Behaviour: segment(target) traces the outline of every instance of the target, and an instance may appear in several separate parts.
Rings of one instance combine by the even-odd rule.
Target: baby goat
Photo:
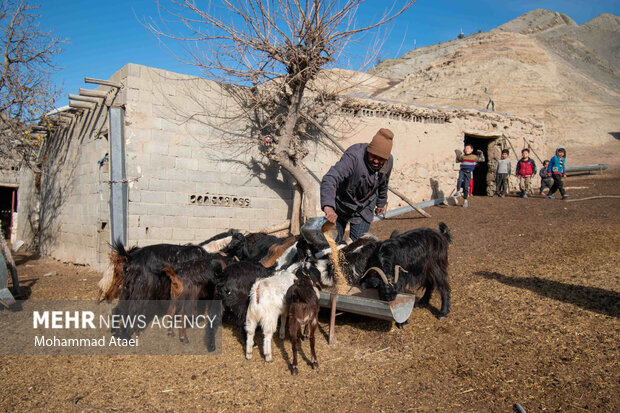
[[[315,350],[315,331],[318,324],[319,300],[319,291],[320,285],[318,281],[304,272],[302,268],[297,274],[297,278],[287,292],[285,299],[288,309],[289,334],[291,339],[293,355],[292,374],[297,376],[298,372],[297,349],[298,332],[305,327],[304,338],[308,333],[308,327],[313,370],[318,368],[318,362]]]
[[[297,262],[287,269],[278,271],[271,277],[258,279],[254,284],[250,292],[249,303],[247,311],[245,329],[247,334],[246,349],[246,358],[251,360],[254,341],[254,336],[257,325],[260,324],[263,331],[264,339],[263,349],[265,356],[265,361],[272,362],[271,345],[272,337],[277,328],[278,316],[280,316],[281,322],[279,338],[284,339],[285,333],[286,317],[288,313],[285,298],[286,293],[295,280],[295,273],[302,264]]]

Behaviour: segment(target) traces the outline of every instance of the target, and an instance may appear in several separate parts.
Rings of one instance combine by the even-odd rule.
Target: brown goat
[[[270,245],[267,255],[258,262],[266,268],[273,266],[276,262],[284,253],[290,247],[297,242],[298,238],[296,236],[292,236],[285,239],[282,243]]]
[[[183,320],[186,313],[193,314],[196,312],[196,303],[200,298],[213,299],[215,295],[216,277],[216,272],[219,273],[227,266],[225,260],[213,254],[207,258],[202,258],[185,262],[176,266],[176,270],[169,265],[164,265],[162,270],[170,280],[170,295],[171,303],[168,309],[168,315],[173,317],[178,313]],[[187,344],[189,341],[185,328],[185,322],[182,322],[179,334],[179,338],[181,342]],[[172,326],[168,330],[168,335],[174,336],[174,332]]]
[[[164,273],[167,275],[171,282],[170,296],[171,300],[168,310],[167,315],[173,317],[178,311],[182,318],[184,315],[184,308],[179,302],[184,290],[182,281],[172,267],[165,265],[163,268]],[[185,328],[182,322],[179,334],[179,338],[182,343],[189,343]],[[172,325],[168,329],[168,336],[174,336],[175,334]]]
[[[109,261],[108,266],[98,284],[99,290],[97,301],[105,300],[109,302],[113,300],[119,296],[123,280],[124,264],[126,260],[126,257],[119,254],[113,249],[109,254]]]
[[[308,335],[308,329],[311,353],[311,364],[313,369],[318,369],[318,362],[315,350],[315,332],[318,324],[319,298],[318,288],[320,288],[318,282],[309,276],[303,273],[298,273],[297,278],[286,294],[286,301],[289,306],[288,311],[288,315],[289,333],[292,345],[293,359],[291,371],[293,375],[298,375],[297,344],[299,331],[305,326],[304,336]]]

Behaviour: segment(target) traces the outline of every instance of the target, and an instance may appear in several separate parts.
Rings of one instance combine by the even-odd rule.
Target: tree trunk
[[[20,294],[19,283],[17,271],[15,263],[13,259],[12,254],[5,240],[4,234],[2,230],[0,230],[0,243],[1,253],[3,253],[6,262],[7,268],[10,272],[13,286],[12,287],[12,293],[15,298],[18,298]]]
[[[293,164],[285,152],[281,152],[272,156],[272,159],[292,175],[301,189],[303,194],[302,205],[302,222],[312,217],[318,216],[318,202],[316,194],[316,184],[312,179],[310,175],[307,171],[304,166]]]

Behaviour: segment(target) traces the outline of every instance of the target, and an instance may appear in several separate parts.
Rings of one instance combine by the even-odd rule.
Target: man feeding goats
[[[353,145],[347,149],[338,162],[332,166],[322,180],[320,189],[321,201],[321,206],[327,220],[336,224],[338,231],[336,242],[341,242],[347,223],[350,223],[350,237],[354,241],[367,232],[375,214],[380,215],[386,211],[388,184],[393,164],[393,158],[390,154],[392,148],[394,133],[388,129],[382,128],[375,135],[369,144],[362,143]]]

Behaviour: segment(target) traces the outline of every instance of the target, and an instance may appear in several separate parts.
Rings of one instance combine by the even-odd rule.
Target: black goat
[[[147,300],[170,300],[170,280],[162,270],[165,264],[174,266],[190,260],[211,258],[213,256],[200,247],[195,245],[158,244],[126,251],[121,242],[117,241],[113,245],[113,251],[124,259],[124,267],[122,285],[118,304],[114,310],[114,314],[127,315],[135,315],[147,312],[145,306]],[[124,326],[114,333],[129,339],[135,330],[133,326]]]
[[[414,288],[419,287],[425,288],[424,294],[418,303],[418,307],[428,305],[433,290],[438,289],[442,302],[438,317],[443,318],[447,316],[450,310],[450,286],[448,280],[448,248],[451,238],[448,226],[444,223],[439,223],[439,231],[429,228],[420,228],[396,235],[382,242],[370,258],[368,262],[367,271],[361,283],[362,288],[378,288],[380,300],[393,301],[399,292],[403,292],[406,287]]]
[[[267,269],[258,263],[245,261],[229,264],[218,277],[216,298],[221,298],[224,309],[229,311],[234,315],[235,323],[238,327],[243,327],[245,324],[250,291],[255,281],[259,278],[266,278],[269,274]]]
[[[257,262],[262,258],[268,254],[270,246],[283,240],[277,237],[263,233],[257,233],[249,234],[246,236],[240,233],[234,233],[230,242],[226,247],[221,250],[222,253],[235,257],[241,261],[250,261]]]

